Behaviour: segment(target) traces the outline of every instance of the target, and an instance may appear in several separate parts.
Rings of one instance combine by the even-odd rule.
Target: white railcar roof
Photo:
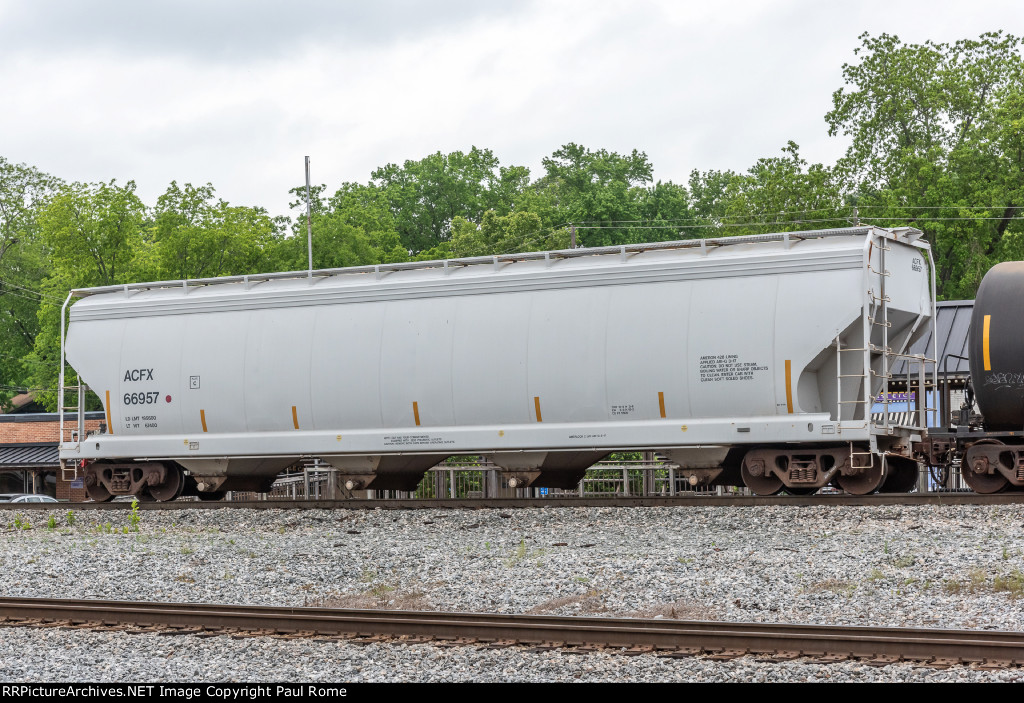
[[[508,292],[566,285],[607,285],[654,282],[668,276],[677,277],[680,265],[685,260],[691,263],[691,277],[737,276],[792,272],[816,268],[844,268],[861,263],[854,259],[866,235],[876,232],[925,249],[927,243],[918,241],[923,233],[915,228],[883,229],[870,226],[564,250],[375,265],[342,268],[128,284],[71,290],[70,297],[85,298],[71,308],[72,321],[109,317],[213,312],[270,307],[383,300],[408,297]],[[709,261],[705,275],[701,275],[699,260]],[[757,256],[757,265],[741,260]],[[799,241],[799,254],[788,248]],[[737,259],[730,267],[722,258]]]

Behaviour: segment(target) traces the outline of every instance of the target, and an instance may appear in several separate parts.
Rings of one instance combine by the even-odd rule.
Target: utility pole
[[[576,249],[576,228],[575,224],[571,224],[571,244],[570,249]]]
[[[307,197],[307,237],[308,259],[308,278],[312,278],[313,263],[312,254],[311,210],[310,181],[310,163],[309,156],[305,156],[305,170]]]

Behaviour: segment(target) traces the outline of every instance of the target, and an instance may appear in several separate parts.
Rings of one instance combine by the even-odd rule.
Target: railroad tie
[[[900,662],[901,658],[899,656],[891,655],[882,655],[873,657],[864,661],[868,666],[877,667],[882,667]]]
[[[698,648],[690,647],[682,647],[672,650],[667,650],[656,653],[659,657],[679,659],[684,658],[688,658],[700,655],[702,651]]]
[[[804,656],[801,652],[795,651],[778,651],[769,655],[756,658],[755,661],[761,663],[777,663],[791,661]]]

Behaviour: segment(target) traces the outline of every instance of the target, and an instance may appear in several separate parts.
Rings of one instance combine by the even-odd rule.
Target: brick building
[[[58,454],[59,422],[57,413],[20,413],[16,414],[0,414],[0,493],[45,493],[61,500],[80,501],[88,499],[80,477],[78,481],[64,481],[60,471]],[[105,428],[105,418],[102,412],[86,413],[86,432],[101,431]],[[65,434],[69,437],[71,432],[77,429],[77,417],[65,415]]]

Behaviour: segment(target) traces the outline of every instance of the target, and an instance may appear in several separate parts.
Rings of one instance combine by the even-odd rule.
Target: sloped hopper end
[[[607,456],[607,452],[581,451],[568,451],[564,452],[497,452],[483,456],[501,468],[500,472],[507,481],[510,488],[516,488],[532,486],[565,489],[575,489],[591,466]]]
[[[337,469],[339,485],[348,490],[388,490],[415,491],[428,470],[446,459],[448,455],[399,455],[395,456],[379,455],[364,455],[360,456],[344,455],[329,455],[321,457],[324,461]]]
[[[179,459],[177,463],[190,472],[192,478],[202,492],[229,491],[247,491],[264,492],[268,491],[279,473],[297,463],[298,457],[287,457],[199,459]]]

